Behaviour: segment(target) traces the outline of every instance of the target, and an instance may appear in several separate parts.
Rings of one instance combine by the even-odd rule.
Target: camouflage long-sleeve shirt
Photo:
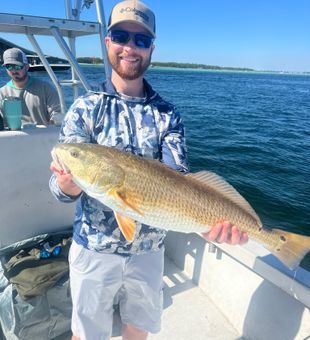
[[[103,83],[101,92],[91,92],[77,99],[73,104],[66,115],[61,128],[59,142],[64,143],[74,142],[79,143],[95,143],[120,149],[150,159],[157,159],[174,169],[184,172],[188,171],[186,155],[183,124],[180,116],[173,105],[165,101],[153,90],[145,80],[146,98],[136,98],[117,93],[114,89],[108,91]],[[162,246],[166,231],[154,228],[138,223],[135,239],[132,243],[127,242],[121,233],[112,210],[100,203],[83,192],[77,200],[76,213],[74,225],[74,238],[76,242],[91,250],[108,253],[114,253],[125,256],[147,251],[156,251]],[[56,177],[52,176],[50,182],[51,191],[57,199],[63,202],[74,202],[59,189]]]

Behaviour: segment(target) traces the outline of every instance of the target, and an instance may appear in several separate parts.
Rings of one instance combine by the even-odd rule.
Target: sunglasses
[[[55,257],[59,256],[59,255],[61,252],[61,246],[57,246],[51,251],[49,251],[45,249],[42,249],[40,252],[40,258],[42,259],[46,259],[51,257]]]
[[[147,49],[151,46],[153,42],[153,38],[150,36],[146,34],[142,33],[134,33],[122,30],[111,30],[109,33],[112,42],[120,45],[124,45],[129,42],[130,39],[132,39],[137,47]]]
[[[9,71],[16,70],[14,71],[19,71],[23,69],[24,65],[20,66],[22,65],[8,64],[4,66],[6,67],[5,68]]]

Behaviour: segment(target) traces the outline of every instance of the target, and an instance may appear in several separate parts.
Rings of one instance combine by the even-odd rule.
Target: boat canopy
[[[67,112],[62,86],[72,86],[74,99],[78,98],[78,86],[83,86],[87,92],[91,87],[76,59],[76,55],[75,44],[78,37],[98,34],[101,44],[101,52],[105,67],[105,77],[110,79],[111,70],[107,60],[107,54],[104,42],[104,38],[107,33],[102,1],[100,0],[95,0],[96,4],[97,21],[93,22],[81,20],[80,17],[82,9],[89,9],[94,1],[92,0],[76,1],[76,8],[71,4],[71,0],[65,0],[66,14],[66,18],[57,18],[38,16],[24,15],[4,13],[0,13],[0,32],[20,34],[26,35],[32,46],[48,74],[56,89],[60,100],[61,108],[63,113]],[[66,57],[71,67],[72,76],[71,80],[59,81],[55,73],[35,36],[50,36],[54,37],[57,44]],[[28,49],[29,54],[33,54]],[[63,38],[67,38],[68,42]]]

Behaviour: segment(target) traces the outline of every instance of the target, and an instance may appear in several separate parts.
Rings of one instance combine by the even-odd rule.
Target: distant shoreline
[[[249,72],[256,71],[253,69],[247,68],[227,67],[222,67],[218,66],[201,64],[187,63],[167,62],[151,62],[151,66],[156,67],[166,67],[173,68],[192,69],[211,70],[215,70],[222,71],[220,70],[227,71],[242,71]]]
[[[231,67],[225,67],[210,65],[200,64],[188,63],[166,62],[151,62],[150,67],[163,68],[171,68],[195,70],[215,71],[219,71],[242,72],[264,73],[287,74],[291,74],[310,75],[310,72],[277,71],[267,70],[257,70],[249,68]],[[103,65],[103,60],[99,58],[85,57],[77,58],[77,61],[82,64],[98,66]]]

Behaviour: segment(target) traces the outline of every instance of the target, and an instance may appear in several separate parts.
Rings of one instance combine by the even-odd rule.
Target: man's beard
[[[142,76],[143,76],[150,64],[151,60],[151,56],[150,54],[149,58],[144,60],[139,58],[139,60],[135,65],[129,66],[125,68],[121,66],[121,59],[114,53],[108,53],[108,58],[113,70],[122,78],[128,80],[134,80]],[[130,56],[133,57],[135,56]]]
[[[23,76],[19,76],[19,74],[12,74],[12,76],[11,76],[14,81],[18,83],[20,82],[24,82],[25,81],[27,77],[27,73],[26,72]]]

